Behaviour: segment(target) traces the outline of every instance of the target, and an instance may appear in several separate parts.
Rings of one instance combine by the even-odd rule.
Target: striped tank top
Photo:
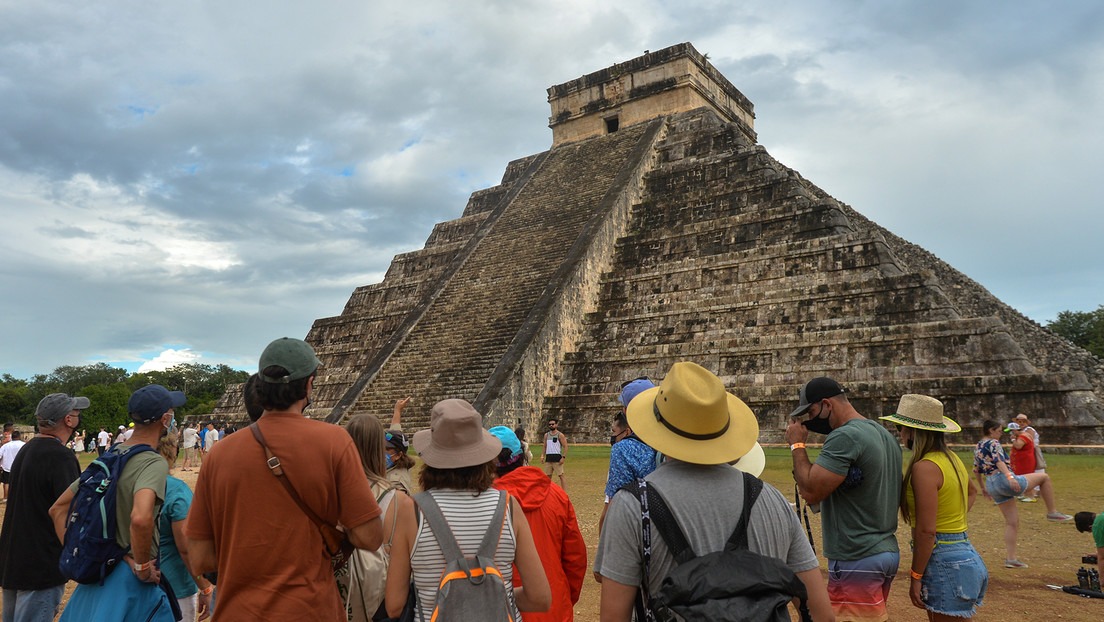
[[[492,488],[475,495],[469,491],[438,489],[430,491],[450,526],[460,548],[465,556],[474,556],[488,528],[498,501],[499,491]],[[418,596],[418,609],[424,609],[424,615],[428,620],[436,601],[438,584],[447,562],[425,518],[420,515],[418,531],[411,554],[411,569]],[[511,510],[507,507],[506,524],[502,531],[495,557],[495,563],[503,577],[508,597],[516,619],[521,617],[513,598],[512,572],[516,546]]]

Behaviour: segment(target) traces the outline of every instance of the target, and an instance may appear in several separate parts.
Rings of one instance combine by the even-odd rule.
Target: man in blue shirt
[[[618,397],[621,408],[614,418],[611,427],[611,449],[610,462],[605,491],[605,502],[599,523],[599,532],[604,521],[610,500],[621,487],[634,481],[643,478],[656,468],[656,451],[632,433],[626,418],[626,409],[631,401],[642,392],[656,386],[649,379],[641,377],[624,384]]]

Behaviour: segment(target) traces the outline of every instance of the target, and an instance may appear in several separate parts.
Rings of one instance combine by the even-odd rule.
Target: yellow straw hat
[[[708,465],[731,463],[745,455],[756,443],[759,431],[757,419],[748,406],[738,398],[726,392],[723,384],[717,376],[695,363],[680,362],[674,364],[659,386],[640,393],[627,407],[627,420],[634,433],[646,443],[664,455],[688,463]]]

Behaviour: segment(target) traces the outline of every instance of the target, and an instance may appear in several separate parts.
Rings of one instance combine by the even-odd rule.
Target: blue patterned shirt
[[[611,449],[609,471],[605,491],[605,495],[608,500],[623,486],[637,479],[642,478],[654,471],[656,466],[656,451],[634,436],[630,436],[613,445]]]

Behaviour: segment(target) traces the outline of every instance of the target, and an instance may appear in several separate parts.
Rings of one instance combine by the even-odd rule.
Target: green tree
[[[125,383],[117,383],[92,385],[81,388],[76,394],[89,398],[90,406],[82,412],[82,429],[90,430],[95,434],[102,427],[113,433],[118,425],[126,425],[130,420],[128,415],[127,408],[130,392]]]
[[[1090,312],[1068,311],[1059,312],[1056,319],[1047,323],[1047,328],[1097,356],[1104,358],[1104,304]]]
[[[26,404],[27,384],[25,380],[15,378],[9,374],[4,373],[0,378],[0,423],[15,422],[26,423]]]

